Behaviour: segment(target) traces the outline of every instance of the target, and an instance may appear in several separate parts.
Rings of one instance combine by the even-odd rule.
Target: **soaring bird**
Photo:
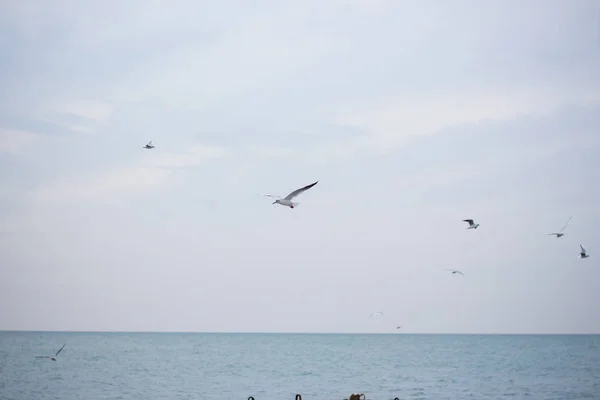
[[[455,270],[448,270],[450,275],[455,274],[459,274],[464,276],[464,275],[461,271]]]
[[[143,148],[148,149],[153,149],[155,147],[152,143],[152,142],[151,140],[148,144],[143,147]]]
[[[580,244],[580,246],[581,250],[579,255],[578,256],[579,260],[580,259],[588,258],[589,256],[589,255],[584,247]]]
[[[51,357],[52,356],[38,356],[35,358],[48,358],[52,360],[52,361],[56,361],[56,358],[58,355],[63,349],[66,345],[65,343],[56,353],[55,355]]]
[[[376,312],[370,315],[369,318],[370,320],[370,318],[382,315],[384,315],[384,314],[381,310],[380,312]]]
[[[467,222],[469,225],[470,226],[466,229],[476,229],[481,225],[477,223],[476,225],[473,220],[474,219],[466,219],[462,221],[465,222]]]
[[[557,239],[561,237],[564,236],[563,230],[564,231],[571,221],[572,217],[570,217],[566,224],[564,226],[559,232],[555,233],[549,233],[546,235],[555,235]]]
[[[271,204],[279,204],[288,207],[292,209],[296,207],[299,203],[295,203],[290,200],[316,185],[319,181],[313,183],[301,188],[294,191],[289,194],[283,199],[278,196],[269,194],[263,194],[263,196],[271,197],[277,199]]]

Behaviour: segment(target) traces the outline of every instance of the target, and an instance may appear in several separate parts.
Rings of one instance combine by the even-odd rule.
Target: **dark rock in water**
[[[346,400],[366,400],[366,398],[365,394],[351,394],[348,399],[343,399]]]

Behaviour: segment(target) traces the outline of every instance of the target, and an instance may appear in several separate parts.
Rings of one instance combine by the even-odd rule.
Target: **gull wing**
[[[464,276],[464,274],[460,271],[456,270],[458,271],[455,271],[455,272]]]
[[[560,231],[562,233],[564,231],[571,221],[572,217],[570,217],[566,224],[564,226]]]
[[[65,343],[57,352],[55,355],[55,357],[58,356],[59,353],[63,350],[66,345]]]
[[[34,358],[40,358],[38,359],[47,358],[52,358],[49,356],[37,356]]]
[[[280,196],[273,195],[269,194],[259,194],[262,196],[269,197],[277,199],[280,199]]]
[[[466,219],[462,221],[465,222],[469,223],[469,225],[473,225],[474,223],[473,219]]]
[[[586,253],[586,250],[580,243],[581,253],[584,254]]]
[[[285,197],[285,200],[290,200],[295,197],[314,186],[319,182],[317,181],[304,187],[296,190],[292,192]]]

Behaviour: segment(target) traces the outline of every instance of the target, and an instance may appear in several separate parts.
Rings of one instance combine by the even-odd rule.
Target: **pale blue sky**
[[[123,1],[27,0],[0,3],[0,329],[333,332],[391,332],[399,324],[408,332],[600,332],[600,150],[600,3],[593,0],[387,1],[383,0],[227,1]],[[284,194],[316,180],[321,182],[299,198],[300,206],[293,210],[274,205],[257,193]],[[572,214],[573,221],[560,241],[544,234],[559,229]],[[580,242],[590,251],[591,259],[576,260]],[[479,230],[466,230],[465,217],[482,223]],[[448,276],[445,268],[461,269],[466,276]],[[369,313],[382,310],[385,316],[368,320]],[[151,151],[141,149],[151,139],[157,147]]]

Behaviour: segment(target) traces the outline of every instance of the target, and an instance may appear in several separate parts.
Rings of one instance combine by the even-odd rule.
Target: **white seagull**
[[[319,181],[313,183],[301,188],[294,191],[289,194],[283,199],[278,196],[273,195],[269,194],[261,194],[264,196],[271,197],[277,199],[271,204],[279,204],[288,207],[292,209],[296,207],[299,203],[295,203],[290,200],[316,185]]]
[[[153,149],[155,147],[152,143],[152,142],[151,140],[148,144],[143,147],[143,148],[148,149]]]
[[[466,229],[476,229],[481,225],[477,223],[476,225],[473,220],[474,219],[466,219],[462,221],[465,222],[469,223],[469,227]]]
[[[56,358],[58,355],[63,349],[66,345],[65,343],[56,353],[53,357],[49,356],[36,356],[36,358],[48,358],[52,360],[52,361],[56,361]]]
[[[563,232],[569,224],[572,218],[571,216],[569,219],[562,229],[557,233],[549,233],[546,235],[555,235],[557,239],[563,236],[564,234]]]
[[[589,255],[584,247],[580,244],[580,246],[581,250],[579,256],[578,254],[578,259],[582,259],[590,257],[589,256]]]
[[[376,312],[370,315],[369,318],[370,320],[370,318],[382,315],[384,315],[384,314],[381,310],[380,312]]]
[[[464,276],[464,275],[461,271],[455,270],[446,270],[450,273],[449,274],[453,275],[454,274],[459,274]]]

